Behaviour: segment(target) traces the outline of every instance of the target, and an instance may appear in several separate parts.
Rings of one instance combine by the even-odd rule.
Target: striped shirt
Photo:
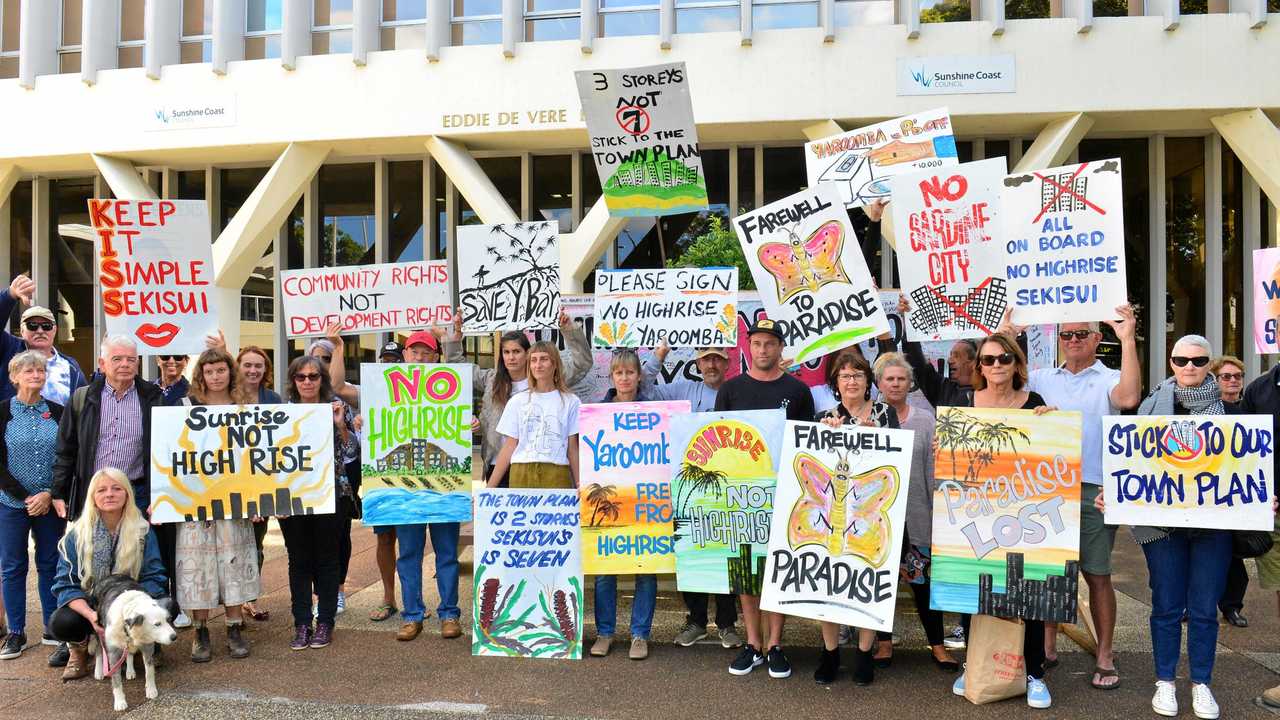
[[[102,392],[98,444],[94,467],[94,473],[105,467],[119,468],[132,482],[144,478],[146,449],[143,445],[143,420],[140,400],[135,384],[131,383],[129,387],[121,393],[117,393],[109,384],[105,384]]]

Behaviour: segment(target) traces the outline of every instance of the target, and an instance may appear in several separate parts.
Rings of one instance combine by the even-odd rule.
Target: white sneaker
[[[1152,708],[1155,713],[1168,717],[1175,717],[1179,714],[1175,683],[1171,681],[1155,681],[1156,690],[1152,700]]]
[[[965,670],[963,665],[961,671],[961,672],[957,678],[953,683],[952,690],[953,694],[962,697],[965,695]]]
[[[1193,711],[1197,718],[1204,720],[1216,720],[1220,715],[1219,707],[1208,685],[1192,683],[1192,691]]]
[[[173,622],[173,627],[179,629],[192,627],[192,622],[188,616],[183,612],[180,611]]]

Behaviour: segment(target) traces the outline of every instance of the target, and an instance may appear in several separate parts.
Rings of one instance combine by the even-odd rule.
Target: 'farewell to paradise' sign
[[[453,322],[453,309],[450,300],[450,274],[447,260],[438,260],[345,267],[319,268],[281,272],[281,289],[288,338],[321,336],[330,322],[340,321],[342,333],[366,333],[404,329],[415,329]]]

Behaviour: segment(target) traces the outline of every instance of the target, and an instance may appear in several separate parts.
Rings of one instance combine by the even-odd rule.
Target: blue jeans
[[[406,622],[419,622],[423,620],[426,611],[422,596],[422,568],[424,556],[426,534],[429,530],[435,557],[436,580],[440,601],[437,614],[441,620],[459,619],[458,594],[459,571],[458,550],[460,523],[396,525],[398,553],[396,566],[402,589],[402,619]]]
[[[33,535],[35,540],[38,587],[44,626],[47,631],[51,613],[58,607],[52,589],[59,555],[57,544],[65,529],[65,522],[51,509],[43,515],[31,518],[25,510],[0,504],[0,585],[6,610],[9,630],[16,633],[25,633],[26,611],[26,580],[29,566],[28,557],[28,538]]]
[[[632,607],[630,631],[632,638],[649,639],[656,603],[657,580],[655,574],[635,575],[635,595]],[[614,636],[616,627],[617,603],[617,576],[611,575],[595,576],[594,585],[594,616],[598,636]]]
[[[1215,656],[1218,631],[1217,604],[1224,590],[1227,572],[1232,555],[1231,532],[1198,530],[1193,533],[1175,529],[1168,537],[1142,545],[1149,571],[1152,602],[1150,621],[1155,669],[1158,680],[1174,681],[1181,649],[1181,617],[1185,609],[1189,617],[1187,647],[1191,682],[1206,684],[1210,682]]]

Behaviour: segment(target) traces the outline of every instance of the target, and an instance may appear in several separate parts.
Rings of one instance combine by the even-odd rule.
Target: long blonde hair
[[[141,569],[145,545],[150,526],[136,505],[132,485],[124,473],[119,469],[108,467],[95,472],[89,483],[84,507],[79,517],[71,523],[59,546],[62,557],[70,562],[68,554],[68,539],[74,535],[76,540],[75,551],[82,589],[90,591],[94,582],[93,569],[94,534],[100,515],[94,499],[99,484],[105,480],[112,480],[124,487],[126,492],[126,501],[118,529],[113,572],[138,579]]]

